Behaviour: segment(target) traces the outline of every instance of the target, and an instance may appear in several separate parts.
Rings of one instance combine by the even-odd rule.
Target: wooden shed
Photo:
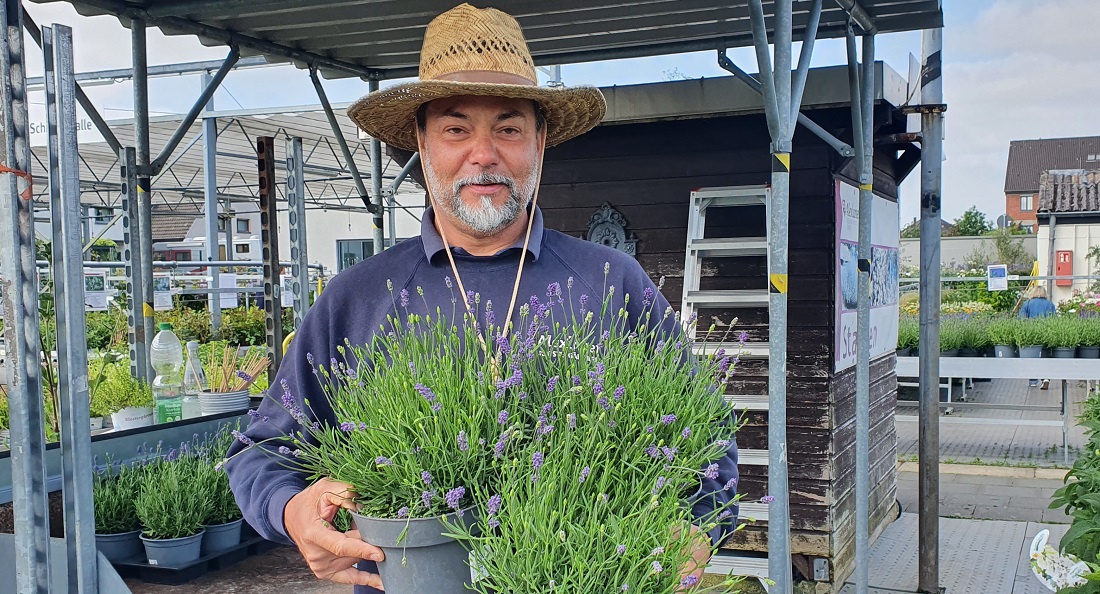
[[[630,250],[653,278],[665,277],[664,295],[679,308],[684,280],[690,198],[696,189],[767,185],[770,173],[769,137],[760,97],[734,78],[715,78],[603,89],[610,105],[607,120],[594,131],[548,151],[539,202],[548,226],[584,238],[605,204],[625,218],[624,249]],[[839,322],[846,302],[840,291],[843,249],[841,195],[859,185],[855,164],[800,126],[795,135],[792,156],[789,259],[788,436],[792,546],[796,571],[813,581],[816,560],[819,582],[804,591],[837,592],[853,570],[855,553],[855,368],[837,362],[846,359],[847,332],[855,329]],[[905,142],[906,118],[899,109],[906,95],[906,81],[882,63],[876,64],[875,105],[875,190],[883,235],[894,238],[893,306],[890,310],[889,274],[881,284],[886,295],[877,300],[883,322],[871,365],[870,504],[873,539],[896,517],[895,355],[897,312],[896,266],[898,185],[919,161],[919,148]],[[767,490],[767,364],[768,314],[765,300],[763,307],[699,308],[701,321],[736,319],[753,343],[728,391],[748,420],[739,434],[742,516],[760,519],[735,535],[727,546],[743,559],[730,561],[743,567],[767,567],[766,558],[755,564],[751,557],[767,551],[766,505],[758,503]],[[842,141],[852,142],[846,69],[842,67],[811,70],[802,112]],[[766,254],[703,261],[700,289],[768,292]],[[713,211],[706,219],[706,237],[766,237],[764,206]]]

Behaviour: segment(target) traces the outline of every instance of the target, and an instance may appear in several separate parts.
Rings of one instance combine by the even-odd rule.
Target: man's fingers
[[[375,588],[380,590],[384,590],[381,579],[378,575],[358,569],[354,566],[342,570],[334,573],[327,579],[334,582],[345,584],[367,586]]]
[[[321,547],[339,557],[345,557],[380,561],[384,559],[384,555],[381,549],[367,543],[358,538],[354,538],[334,530],[326,529],[317,532],[313,543]]]

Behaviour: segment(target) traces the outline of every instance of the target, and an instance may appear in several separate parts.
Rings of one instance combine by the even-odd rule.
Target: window
[[[106,224],[110,223],[113,217],[113,209],[96,207],[94,210],[95,222],[99,224]]]
[[[236,220],[236,232],[241,233],[250,233],[250,220],[240,218]]]
[[[1028,212],[1034,210],[1033,201],[1033,195],[1020,195],[1020,212]]]
[[[1100,160],[1100,154],[1090,154],[1088,155],[1087,156],[1087,161],[1092,162],[1099,160]]]
[[[357,240],[337,240],[338,264],[338,273],[373,255],[373,240]]]
[[[248,244],[238,244],[233,247],[236,254],[247,254],[250,252],[250,248]]]
[[[176,261],[191,261],[191,255],[192,255],[190,251],[177,251],[173,253],[173,259]]]

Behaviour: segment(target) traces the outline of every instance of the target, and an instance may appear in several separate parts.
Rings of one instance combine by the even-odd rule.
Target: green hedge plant
[[[1081,344],[1081,325],[1079,318],[1068,316],[1051,316],[1040,320],[1043,330],[1043,345],[1052,348],[1074,348]]]
[[[986,333],[991,343],[995,346],[1012,346],[1016,344],[1016,337],[1017,327],[1020,322],[1014,318],[994,318],[987,323],[986,328]]]
[[[1046,334],[1046,331],[1043,325],[1044,319],[1028,319],[1019,321],[1015,328],[1015,343],[1018,347],[1043,345]]]

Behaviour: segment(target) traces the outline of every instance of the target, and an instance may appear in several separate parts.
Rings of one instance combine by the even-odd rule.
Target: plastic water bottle
[[[182,415],[184,419],[196,418],[201,415],[200,396],[207,385],[198,349],[199,345],[197,341],[188,341],[187,348],[186,364],[184,368],[182,387],[183,396],[182,407]]]
[[[159,331],[152,340],[150,360],[156,376],[151,385],[155,402],[155,423],[167,423],[183,419],[182,408],[183,401],[182,391],[183,349],[179,340],[172,330],[171,324],[162,323],[158,325]]]

